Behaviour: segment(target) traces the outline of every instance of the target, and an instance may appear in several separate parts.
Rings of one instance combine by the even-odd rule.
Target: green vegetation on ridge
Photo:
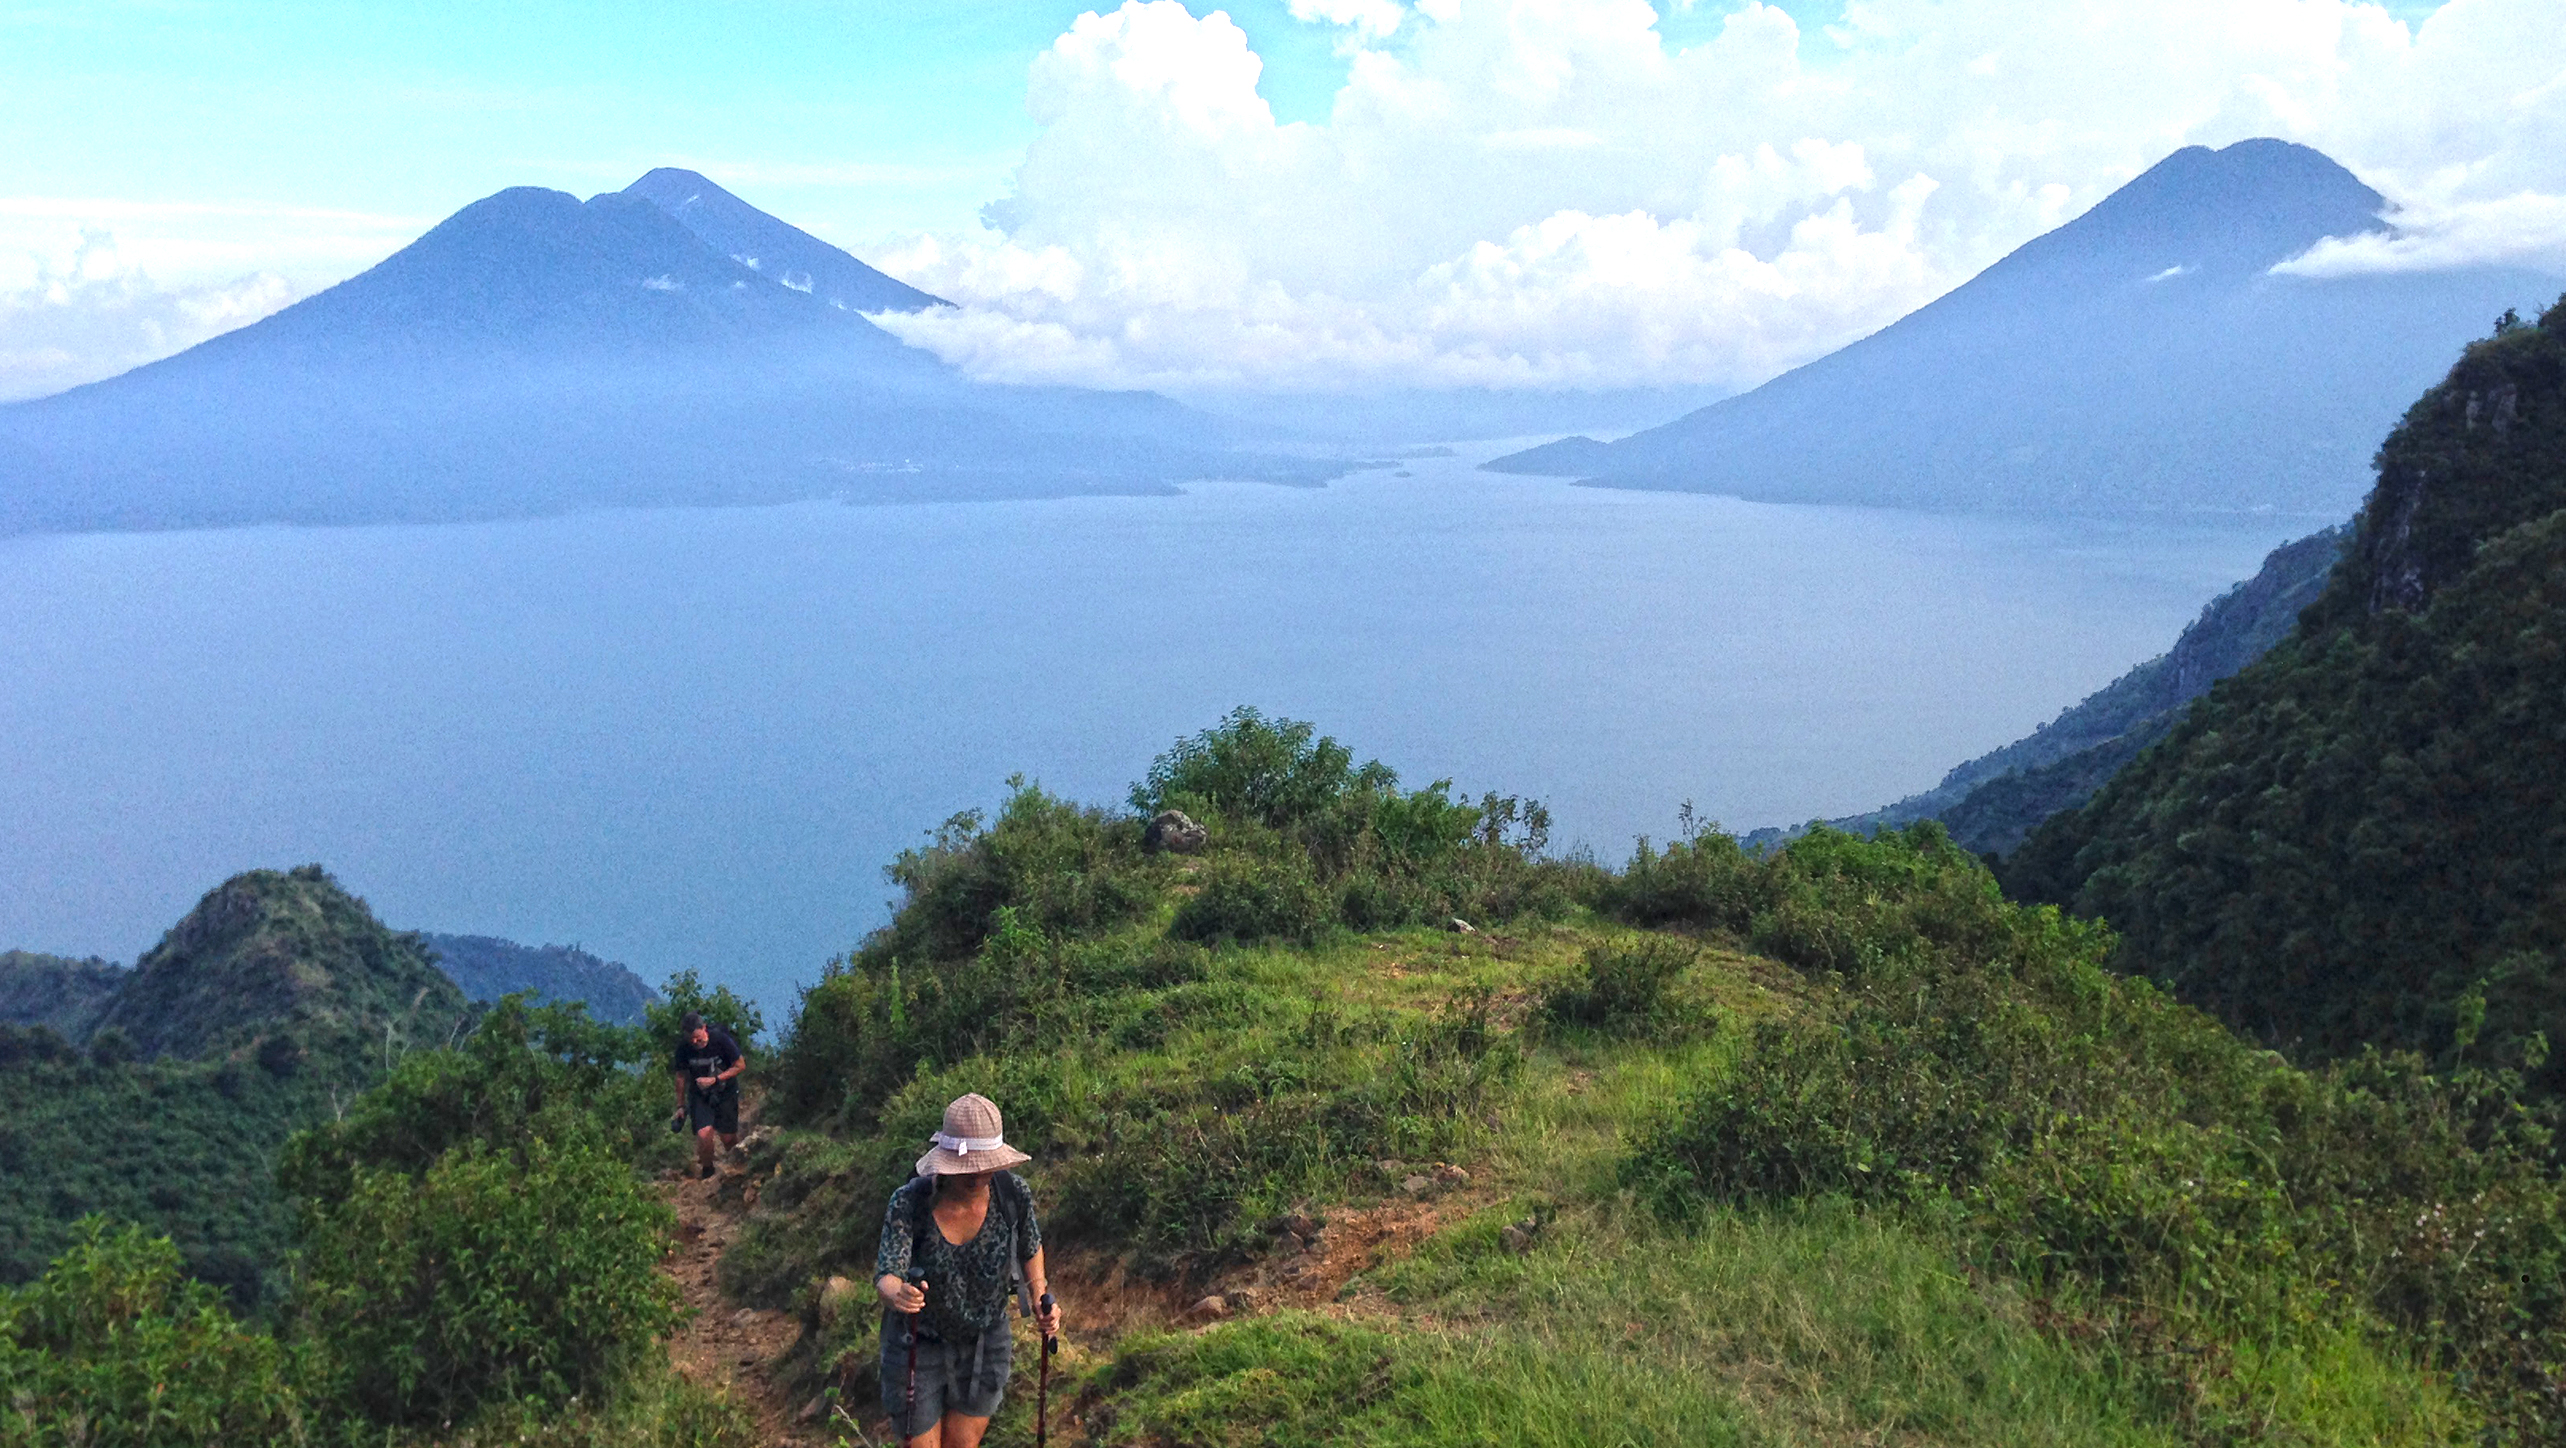
[[[2550,1094],[2566,1086],[2566,926],[2566,490],[2566,300],[2529,326],[2510,319],[2413,407],[2379,453],[2379,480],[2345,560],[2295,636],[2217,689],[2083,808],[2052,818],[2002,866],[2010,890],[2110,920],[2125,938],[2119,966],[2145,974],[2280,1048],[2341,1056],[2374,1044],[2424,1052],[2442,1061],[2518,1067]]]
[[[949,1096],[976,1088],[1002,1101],[1063,1257],[1279,1303],[1287,1310],[1176,1337],[1141,1333],[1112,1345],[1076,1389],[1097,1442],[1835,1442],[1908,1435],[1971,1442],[2538,1441],[2553,1433],[2566,1243],[2553,1130],[2500,1072],[2437,1077],[2410,1056],[2302,1072],[2105,965],[2109,931],[2005,902],[1981,864],[1931,825],[1866,841],[1820,829],[1767,856],[1712,832],[1640,850],[1623,870],[1545,859],[1500,823],[1528,806],[1412,792],[1302,727],[1243,713],[1161,758],[1125,815],[1068,805],[1022,783],[994,817],[961,817],[891,868],[908,897],[892,923],[812,987],[775,1066],[758,1211],[722,1266],[735,1293],[809,1313],[801,1362],[815,1388],[872,1351],[869,1312],[822,1321],[816,1285],[869,1264],[881,1204]],[[1307,1232],[1424,1212],[1430,1235],[1328,1292],[1348,1319],[1304,1317]],[[1200,859],[1144,852],[1143,815],[1175,802],[1211,827]],[[1469,1184],[1431,1208],[1406,1178],[1432,1162],[1460,1163]]]

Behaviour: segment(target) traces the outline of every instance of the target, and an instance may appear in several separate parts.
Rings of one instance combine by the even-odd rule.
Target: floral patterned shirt
[[[1001,1171],[992,1175],[989,1205],[981,1229],[971,1240],[961,1244],[948,1243],[932,1217],[933,1179],[916,1177],[893,1193],[887,1207],[877,1253],[876,1275],[922,1276],[928,1284],[923,1326],[946,1341],[970,1342],[1004,1319],[1018,1264],[1029,1261],[1042,1244],[1029,1187],[1013,1173]]]

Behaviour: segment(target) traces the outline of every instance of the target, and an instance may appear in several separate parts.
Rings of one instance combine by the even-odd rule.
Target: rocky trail
[[[806,1421],[775,1374],[777,1365],[800,1335],[800,1323],[789,1313],[741,1307],[724,1298],[715,1273],[719,1259],[742,1227],[748,1208],[735,1167],[727,1166],[714,1180],[697,1180],[691,1168],[662,1180],[661,1194],[678,1216],[678,1249],[667,1265],[694,1314],[668,1344],[673,1367],[690,1381],[725,1393],[750,1407],[758,1423],[762,1444],[796,1446],[835,1443],[840,1437],[814,1416]],[[865,1442],[853,1432],[843,1433],[850,1442]]]

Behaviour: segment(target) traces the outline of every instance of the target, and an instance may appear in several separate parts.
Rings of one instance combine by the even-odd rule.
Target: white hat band
[[[996,1136],[984,1138],[951,1136],[940,1130],[932,1134],[931,1141],[938,1146],[962,1155],[999,1150],[1005,1147],[1004,1138]]]

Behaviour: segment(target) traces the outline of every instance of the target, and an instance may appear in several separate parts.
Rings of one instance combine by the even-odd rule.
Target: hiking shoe
[[[698,1180],[708,1180],[714,1178],[717,1174],[716,1168],[709,1165],[699,1167]]]

